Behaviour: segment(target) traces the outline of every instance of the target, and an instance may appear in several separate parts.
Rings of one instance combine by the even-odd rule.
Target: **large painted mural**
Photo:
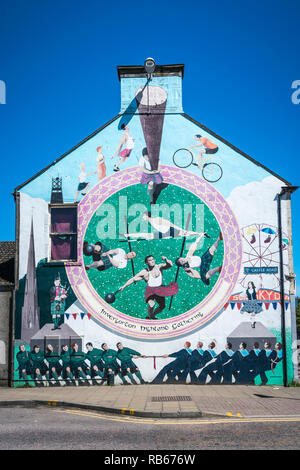
[[[285,210],[283,206],[283,238],[281,248],[279,244],[276,197],[283,181],[243,155],[183,113],[181,99],[181,75],[165,73],[151,79],[128,73],[121,80],[121,114],[44,171],[19,188],[19,284],[16,296],[14,386],[48,386],[163,383],[224,384],[281,384],[283,380],[280,310],[284,304],[287,323],[288,379],[293,378],[292,361],[291,305],[287,282],[285,298],[281,300],[279,284],[279,252],[283,252],[284,270],[288,272],[288,237]]]

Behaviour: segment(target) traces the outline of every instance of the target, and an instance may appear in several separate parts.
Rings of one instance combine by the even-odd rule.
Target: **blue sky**
[[[184,63],[183,106],[185,112],[293,184],[299,186],[300,120],[300,105],[292,102],[292,82],[300,79],[299,42],[300,0],[247,0],[183,1],[150,1],[112,2],[67,0],[57,1],[18,0],[9,2],[2,2],[0,22],[0,78],[6,85],[6,105],[0,104],[0,149],[2,172],[1,190],[3,223],[0,232],[0,240],[13,240],[15,236],[15,214],[11,191],[79,142],[117,114],[120,109],[120,88],[116,69],[117,65],[141,65],[148,56],[153,56],[158,64]],[[300,279],[300,221],[298,216],[300,204],[300,188],[292,197],[294,254],[295,271]]]

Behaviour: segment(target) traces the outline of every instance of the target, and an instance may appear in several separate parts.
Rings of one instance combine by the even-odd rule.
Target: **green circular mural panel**
[[[129,243],[121,234],[126,233],[126,228],[124,216],[128,217],[128,233],[155,232],[154,228],[142,218],[143,213],[150,210],[149,197],[144,186],[137,184],[123,189],[115,193],[110,197],[96,210],[89,223],[85,233],[84,240],[91,244],[101,241],[109,251],[120,247],[129,253]],[[202,256],[218,238],[220,231],[220,227],[212,211],[194,194],[178,186],[170,184],[159,195],[159,204],[151,206],[152,216],[165,218],[181,228],[185,227],[189,214],[191,214],[188,230],[196,232],[206,232],[211,238],[202,238],[195,253],[196,256]],[[157,264],[163,263],[162,255],[172,261],[173,267],[163,271],[163,286],[175,280],[177,269],[175,261],[180,255],[184,241],[183,237],[175,238],[144,240],[131,238],[131,250],[137,254],[133,261],[135,274],[146,268],[145,257],[152,254]],[[163,311],[156,316],[157,319],[166,319],[180,315],[194,307],[202,301],[212,289],[218,280],[219,274],[213,274],[207,287],[201,279],[190,278],[180,267],[177,280],[179,291],[173,298],[171,310],[169,310],[170,301],[171,297],[166,297],[166,305]],[[129,260],[126,267],[122,269],[111,267],[103,272],[91,267],[87,272],[88,279],[96,292],[104,300],[106,293],[116,292],[129,279],[133,276],[131,261]],[[146,281],[142,280],[132,284],[116,295],[116,299],[113,305],[115,309],[129,316],[141,319],[145,319],[147,315],[147,306],[144,295],[146,286]],[[209,270],[222,265],[224,253],[222,240],[214,254]],[[182,257],[185,257],[192,243],[196,241],[196,236],[186,238]],[[84,256],[84,265],[90,265],[92,261],[91,257]]]

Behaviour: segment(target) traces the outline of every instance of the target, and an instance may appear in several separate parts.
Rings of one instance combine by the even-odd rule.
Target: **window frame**
[[[74,203],[49,203],[48,206],[49,215],[48,213],[49,221],[49,235],[48,258],[47,262],[53,264],[58,263],[78,263],[78,212],[77,207],[78,209],[78,204]],[[68,208],[76,210],[76,224],[77,232],[51,232],[51,228],[52,222],[51,213],[52,209],[66,209]],[[52,237],[56,236],[76,236],[76,259],[52,259]]]

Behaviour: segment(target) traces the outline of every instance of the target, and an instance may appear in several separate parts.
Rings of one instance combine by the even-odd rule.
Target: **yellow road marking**
[[[134,415],[135,409],[132,409],[122,408],[121,411],[122,414],[126,414],[127,411],[130,415]]]
[[[48,401],[48,405],[51,406],[56,406],[57,402],[57,400],[51,400],[53,401]]]
[[[229,417],[233,417],[233,414],[231,412],[227,412],[226,415]],[[240,418],[244,418],[243,417],[241,413],[237,413],[236,416]]]
[[[124,422],[124,421],[137,424],[140,423],[148,424],[165,425],[176,424],[174,425],[189,424],[196,424],[200,425],[215,424],[223,424],[246,423],[256,423],[260,422],[264,423],[271,422],[300,422],[300,416],[294,417],[264,417],[244,418],[242,417],[229,419],[225,418],[209,419],[199,418],[198,420],[192,419],[186,420],[182,419],[169,421],[164,419],[162,420],[150,418],[137,418],[139,417],[132,418],[128,416],[116,417],[118,416],[109,416],[91,412],[86,412],[78,410],[60,410],[56,409],[52,411],[59,413],[66,413],[81,416],[103,420],[108,420],[113,421]]]

